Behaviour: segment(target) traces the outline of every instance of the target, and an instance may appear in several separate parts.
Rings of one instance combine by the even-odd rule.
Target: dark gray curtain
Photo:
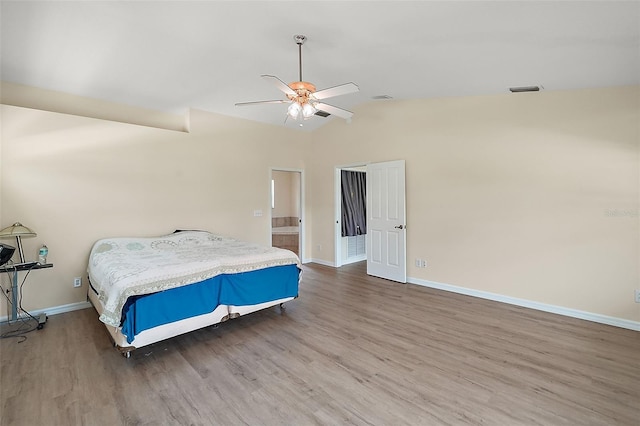
[[[355,236],[367,233],[366,226],[366,173],[362,172],[348,171],[341,171],[342,201],[342,236]]]

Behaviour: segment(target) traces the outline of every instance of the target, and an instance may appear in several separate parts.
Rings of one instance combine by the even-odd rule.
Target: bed
[[[265,247],[204,231],[177,231],[172,234],[156,237],[129,237],[101,239],[92,246],[87,270],[89,279],[88,298],[98,313],[116,347],[127,357],[137,348],[273,306],[280,305],[297,297],[301,271],[300,261],[296,254],[288,250],[272,247]]]

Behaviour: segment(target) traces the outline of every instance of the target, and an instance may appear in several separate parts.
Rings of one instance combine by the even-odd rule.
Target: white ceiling
[[[287,83],[298,80],[298,51],[292,35],[303,34],[309,38],[303,47],[303,77],[321,89],[352,81],[361,88],[358,93],[327,99],[326,103],[352,110],[376,96],[387,95],[397,99],[409,99],[508,93],[508,87],[542,85],[545,91],[640,84],[640,2],[514,1],[440,1],[257,1],[75,1],[1,1],[1,78],[5,81],[179,114],[193,108],[283,126],[287,104],[235,107],[236,102],[285,98],[279,90],[260,78],[261,74],[274,74]],[[330,120],[341,120],[334,116],[327,118],[316,117],[304,122],[304,130],[312,130]],[[297,127],[290,119],[285,126]]]

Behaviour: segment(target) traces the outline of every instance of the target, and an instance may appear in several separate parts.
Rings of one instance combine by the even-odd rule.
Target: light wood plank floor
[[[0,340],[1,425],[168,425],[172,424],[233,425],[340,425],[344,424],[371,425],[640,425],[640,333],[412,285],[403,285],[366,276],[363,263],[336,269],[312,264],[305,266],[299,298],[287,304],[285,312],[272,308],[143,348],[126,360],[113,347],[93,308],[52,316],[43,330],[31,333],[23,344],[14,339]]]

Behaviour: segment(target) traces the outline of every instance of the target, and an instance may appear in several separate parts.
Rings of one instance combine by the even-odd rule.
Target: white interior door
[[[405,191],[405,160],[368,164],[366,181],[367,185],[367,274],[399,282],[406,283],[406,228]]]

